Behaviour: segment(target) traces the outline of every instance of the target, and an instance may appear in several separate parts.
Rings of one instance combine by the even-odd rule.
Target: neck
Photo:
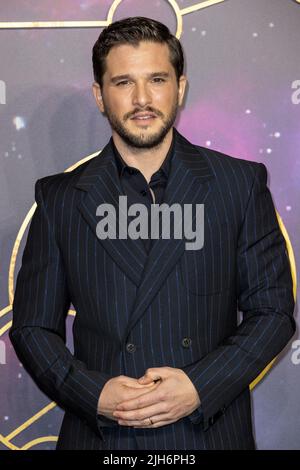
[[[132,147],[125,143],[115,131],[112,132],[114,143],[117,149],[125,162],[130,166],[137,168],[143,175],[148,182],[150,181],[152,174],[156,172],[160,167],[166,156],[171,144],[173,136],[173,128],[171,128],[161,143],[157,146],[149,149]]]

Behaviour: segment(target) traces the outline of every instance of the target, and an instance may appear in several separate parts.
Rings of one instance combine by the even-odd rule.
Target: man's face
[[[166,44],[142,41],[137,47],[130,45],[121,45],[113,47],[106,58],[106,70],[103,77],[103,85],[101,90],[97,83],[93,83],[93,92],[100,111],[106,114],[112,128],[113,134],[117,133],[129,146],[140,148],[150,148],[160,144],[173,125],[176,117],[178,108],[182,103],[186,81],[184,76],[180,77],[178,86],[175,71],[169,59],[169,50]]]

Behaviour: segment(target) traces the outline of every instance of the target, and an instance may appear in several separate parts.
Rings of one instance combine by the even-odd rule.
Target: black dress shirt
[[[127,165],[121,156],[114,143],[113,139],[111,138],[118,171],[120,180],[120,183],[123,194],[127,196],[127,201],[128,207],[133,204],[137,203],[141,203],[147,206],[148,212],[148,239],[142,239],[147,253],[149,253],[151,246],[151,217],[151,204],[161,204],[163,201],[164,194],[170,172],[172,158],[174,151],[174,133],[170,147],[162,164],[156,172],[152,174],[149,184],[144,176],[137,168]],[[150,189],[153,191],[155,200],[153,198]],[[128,217],[129,221],[135,217]]]

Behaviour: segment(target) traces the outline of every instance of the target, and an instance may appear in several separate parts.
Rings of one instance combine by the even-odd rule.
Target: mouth
[[[132,120],[139,123],[147,123],[155,119],[156,117],[156,115],[152,113],[139,113],[130,118]]]

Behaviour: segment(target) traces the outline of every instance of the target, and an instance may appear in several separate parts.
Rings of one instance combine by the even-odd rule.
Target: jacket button
[[[127,352],[132,353],[136,351],[136,345],[132,343],[127,343],[126,348]]]
[[[182,339],[182,343],[181,343],[184,348],[189,348],[191,346],[192,340],[191,338],[186,338],[188,337]]]

